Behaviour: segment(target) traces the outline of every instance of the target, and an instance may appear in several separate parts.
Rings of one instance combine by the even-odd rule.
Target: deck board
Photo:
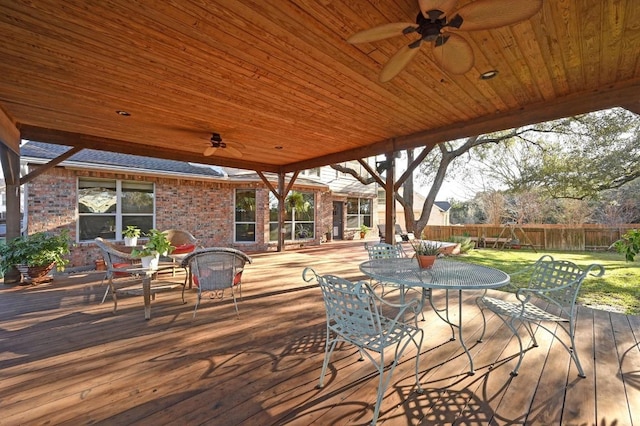
[[[359,363],[357,351],[345,344],[334,352],[322,390],[317,388],[324,352],[325,315],[319,288],[300,279],[304,266],[312,266],[320,273],[332,273],[350,279],[363,279],[357,265],[367,257],[360,242],[334,242],[315,248],[279,253],[256,254],[244,274],[243,297],[239,302],[240,316],[237,320],[231,299],[204,301],[193,319],[195,293],[187,290],[187,303],[182,305],[180,289],[159,293],[152,303],[152,319],[144,322],[142,296],[119,296],[117,314],[112,314],[112,302],[99,303],[106,287],[100,285],[102,274],[84,273],[57,276],[53,282],[34,286],[0,286],[0,409],[3,425],[60,424],[155,424],[296,425],[361,425],[371,418],[378,383],[375,368],[367,361]],[[476,292],[463,292],[465,336],[474,360],[476,375],[468,375],[469,364],[457,341],[449,341],[452,332],[429,308],[425,308],[425,340],[420,351],[420,379],[425,393],[417,393],[413,377],[415,349],[408,349],[397,369],[381,403],[380,425],[435,424],[600,424],[640,425],[640,318],[583,308],[579,310],[578,345],[587,379],[579,379],[567,352],[543,329],[536,334],[540,347],[527,349],[518,377],[509,374],[517,362],[518,344],[507,327],[496,317],[488,314],[485,341],[477,343],[483,321],[475,304]],[[184,275],[161,277],[168,282],[183,280]],[[531,346],[523,329],[523,345]]]

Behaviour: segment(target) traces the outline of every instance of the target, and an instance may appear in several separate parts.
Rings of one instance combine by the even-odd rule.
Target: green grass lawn
[[[531,250],[517,250],[475,249],[467,255],[459,256],[460,260],[473,262],[496,268],[509,273],[514,273],[529,264],[534,262],[544,254],[548,254],[559,260],[570,260],[583,268],[595,262],[605,267],[605,275],[598,278],[590,276],[584,280],[578,299],[579,304],[594,308],[624,313],[628,315],[640,315],[640,259],[633,262],[626,262],[623,255],[613,252],[540,252],[536,253]]]

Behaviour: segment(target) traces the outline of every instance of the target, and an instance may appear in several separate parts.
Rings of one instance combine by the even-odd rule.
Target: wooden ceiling
[[[435,64],[430,49],[424,46],[408,67],[388,83],[377,82],[380,69],[397,50],[418,37],[409,35],[355,46],[344,41],[358,31],[389,22],[414,22],[418,9],[417,0],[370,1],[294,0],[182,0],[178,1],[84,0],[14,0],[0,2],[0,140],[15,148],[16,128],[22,138],[119,152],[277,172],[285,172],[414,147],[615,106],[640,112],[640,2],[636,0],[544,0],[542,9],[528,21],[497,29],[459,33],[472,45],[476,65],[465,75],[448,75]],[[219,148],[213,157],[202,156],[212,132],[219,132],[226,143],[243,153],[240,159]],[[479,80],[480,73],[496,68],[500,74],[492,80]],[[128,111],[129,117],[116,114],[118,110]],[[470,2],[459,0],[458,7]]]

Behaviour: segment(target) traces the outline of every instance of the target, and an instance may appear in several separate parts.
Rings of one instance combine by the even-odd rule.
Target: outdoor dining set
[[[340,342],[357,346],[361,359],[367,358],[375,365],[379,376],[377,396],[371,425],[377,422],[383,397],[396,367],[409,348],[415,348],[415,380],[417,393],[423,392],[419,377],[421,348],[426,337],[421,323],[425,321],[424,309],[431,309],[451,330],[451,342],[457,339],[469,362],[468,375],[475,374],[473,357],[465,338],[463,325],[463,292],[477,290],[476,304],[482,315],[482,332],[477,341],[482,343],[486,330],[485,310],[491,311],[503,321],[517,339],[519,347],[518,361],[510,375],[517,376],[526,350],[519,332],[520,324],[528,332],[533,346],[537,346],[533,324],[546,330],[558,339],[571,356],[580,377],[586,378],[575,343],[576,299],[582,282],[588,276],[602,276],[605,269],[596,263],[583,268],[571,262],[545,255],[516,274],[524,276],[526,285],[515,288],[511,282],[512,276],[498,269],[459,260],[441,253],[431,267],[422,267],[414,255],[408,254],[401,242],[391,244],[381,243],[365,244],[369,259],[359,264],[359,271],[369,279],[354,282],[331,274],[319,274],[309,266],[301,274],[305,282],[316,281],[322,293],[326,315],[326,334],[324,359],[318,387],[322,388],[333,351]],[[194,318],[203,294],[208,293],[214,298],[222,298],[226,289],[230,291],[237,317],[239,313],[236,294],[241,295],[242,273],[252,259],[240,250],[222,247],[199,247],[195,238],[186,231],[170,230],[165,232],[176,249],[155,267],[143,267],[132,249],[98,238],[96,243],[103,253],[107,269],[105,276],[109,284],[101,302],[111,293],[114,302],[113,313],[117,310],[118,278],[141,278],[146,321],[151,318],[151,299],[160,291],[182,287],[182,302],[186,304],[184,296],[185,288],[197,288]],[[171,282],[153,286],[152,281],[159,272],[184,268],[185,277],[182,283]],[[505,293],[505,297],[489,296],[488,290],[509,287],[513,294]],[[449,246],[436,241],[445,253],[450,253]]]
[[[358,348],[361,359],[366,356],[377,368],[379,375],[378,393],[371,424],[375,424],[379,415],[381,402],[394,370],[408,347],[415,346],[415,376],[417,392],[423,392],[419,379],[419,358],[425,334],[419,323],[428,300],[430,308],[451,328],[451,340],[458,340],[469,361],[469,375],[475,374],[472,354],[464,340],[462,292],[470,290],[481,290],[476,302],[482,313],[483,330],[478,342],[482,342],[486,329],[485,310],[490,310],[502,319],[516,337],[519,345],[519,359],[511,374],[516,376],[522,363],[525,349],[517,328],[522,324],[532,339],[533,346],[537,346],[533,324],[537,324],[555,336],[569,353],[577,368],[579,377],[586,377],[578,356],[575,340],[576,300],[582,282],[588,275],[599,276],[605,274],[602,265],[593,264],[583,269],[572,262],[554,259],[546,254],[518,273],[528,277],[525,286],[512,290],[516,293],[507,298],[489,297],[487,290],[510,286],[511,278],[509,274],[491,267],[441,257],[429,268],[421,268],[415,258],[406,255],[401,243],[392,244],[380,243],[367,246],[369,260],[361,263],[359,269],[370,281],[351,282],[333,275],[320,275],[310,268],[303,270],[303,279],[307,281],[316,280],[322,291],[326,312],[326,348],[319,384],[322,388],[331,355],[339,342],[351,343]],[[444,292],[444,306],[437,306],[433,296],[436,291]],[[394,356],[385,376],[388,354]],[[388,298],[395,290],[400,296],[392,301]],[[449,299],[457,293],[457,308]],[[386,352],[386,348],[393,348],[393,352]],[[417,291],[416,296],[407,297]]]
[[[173,250],[166,253],[167,260],[152,267],[142,265],[140,256],[136,254],[134,248],[122,246],[98,237],[95,242],[102,252],[106,268],[105,278],[109,283],[102,299],[103,304],[110,292],[114,303],[113,312],[117,311],[119,287],[116,278],[140,278],[142,282],[142,291],[144,302],[144,318],[148,321],[151,317],[151,299],[159,292],[182,286],[182,302],[186,304],[184,295],[186,287],[191,288],[196,285],[197,295],[193,316],[195,316],[203,294],[208,293],[213,298],[222,298],[226,289],[230,290],[237,316],[238,312],[236,292],[241,295],[242,275],[245,264],[253,262],[251,258],[242,251],[224,247],[199,247],[196,238],[187,231],[171,229],[163,232],[167,237]],[[177,267],[184,269],[185,273],[184,283],[170,282],[152,286],[152,281],[160,272],[171,270],[174,274]]]

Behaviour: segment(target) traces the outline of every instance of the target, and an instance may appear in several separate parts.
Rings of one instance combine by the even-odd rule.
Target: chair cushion
[[[113,267],[118,269],[123,268],[128,268],[132,266],[130,263],[113,263]],[[114,275],[116,277],[125,277],[130,275],[126,272],[115,272]]]
[[[242,275],[242,271],[240,271],[234,276],[233,285],[236,285],[240,284]],[[194,275],[192,278],[195,286],[198,287],[199,283],[198,281],[198,277]]]
[[[195,244],[190,244],[186,243],[181,245],[176,246],[174,250],[170,253],[174,255],[177,254],[181,254],[190,253],[194,251],[196,247]]]

